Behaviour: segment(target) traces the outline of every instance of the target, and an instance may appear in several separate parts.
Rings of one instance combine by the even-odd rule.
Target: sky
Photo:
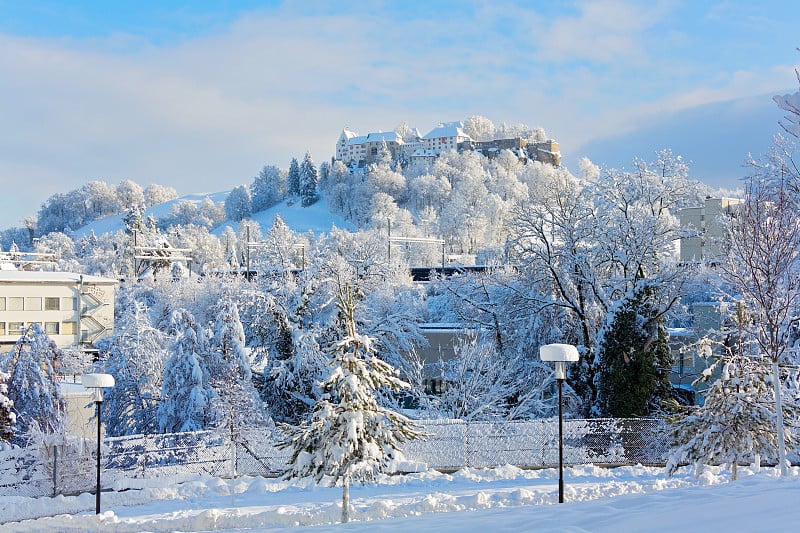
[[[0,0],[0,211],[0,228],[18,226],[52,194],[70,191],[93,179],[115,184],[125,179],[174,186],[179,194],[223,191],[248,182],[268,163],[287,168],[291,158],[310,152],[318,164],[333,156],[335,142],[344,126],[362,133],[391,130],[403,121],[425,133],[441,123],[480,114],[495,122],[540,127],[560,143],[565,162],[572,169],[583,154],[602,166],[623,167],[634,157],[650,158],[663,147],[685,155],[702,170],[699,179],[733,187],[747,150],[763,152],[778,129],[779,113],[770,96],[797,91],[800,3],[777,0],[749,1],[616,0],[528,2],[500,0],[328,2],[323,0],[285,1],[102,1]],[[706,156],[705,146],[718,153]]]

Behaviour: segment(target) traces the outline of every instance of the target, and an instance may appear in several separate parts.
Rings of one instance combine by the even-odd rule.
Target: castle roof
[[[463,123],[459,121],[455,122],[443,123],[426,134],[422,139],[430,139],[444,137],[463,137],[470,138],[463,130]]]

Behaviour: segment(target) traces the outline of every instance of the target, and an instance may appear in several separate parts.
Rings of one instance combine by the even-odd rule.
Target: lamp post
[[[111,388],[116,384],[113,375],[98,373],[82,375],[81,384],[87,389],[92,389],[94,400],[96,407],[97,429],[96,480],[96,514],[100,514],[101,484],[101,406],[103,399],[103,393],[105,388]]]
[[[579,355],[576,347],[571,345],[563,344],[549,344],[540,347],[540,356],[542,361],[555,363],[555,374],[558,385],[558,408],[559,430],[558,444],[559,450],[559,491],[558,502],[563,504],[564,500],[563,461],[563,421],[562,398],[562,391],[563,383],[566,378],[566,366],[567,362],[571,362],[578,361]]]

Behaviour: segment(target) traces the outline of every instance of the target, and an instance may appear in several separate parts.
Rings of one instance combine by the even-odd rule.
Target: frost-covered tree
[[[796,138],[800,138],[800,90],[794,93],[774,96],[773,99],[781,110],[785,111],[788,114],[784,116],[784,121],[780,124],[786,132]],[[797,79],[800,83],[800,70],[796,70]]]
[[[376,396],[377,391],[384,388],[397,391],[408,388],[408,384],[398,378],[396,370],[377,356],[369,337],[357,333],[355,322],[356,301],[348,285],[340,291],[338,304],[346,329],[344,336],[335,344],[331,373],[321,385],[323,396],[314,406],[310,419],[299,427],[282,426],[289,439],[282,445],[291,450],[290,469],[286,475],[303,477],[310,476],[319,482],[328,475],[334,484],[342,483],[342,522],[349,522],[349,486],[352,481],[365,483],[388,465],[389,461],[397,457],[401,443],[421,436],[414,424],[404,416],[379,406]]]
[[[495,127],[492,121],[484,116],[474,115],[466,119],[463,123],[464,125],[463,130],[472,139],[478,141],[489,141],[495,139]]]
[[[270,208],[285,198],[287,191],[287,178],[285,172],[273,165],[266,165],[255,178],[250,187],[252,198],[252,211],[255,213]]]
[[[318,171],[310,153],[306,152],[304,159],[300,167],[300,194],[302,206],[306,207],[312,205],[318,200],[319,196],[317,189],[319,179],[318,175]]]
[[[438,399],[439,408],[445,417],[467,420],[527,419],[553,415],[554,407],[553,396],[551,390],[554,382],[552,370],[537,361],[513,354],[500,355],[493,339],[467,333],[455,346],[455,357],[439,363],[441,379],[446,383],[445,389]]]
[[[772,365],[774,396],[776,404],[776,429],[779,435],[784,434],[784,426],[779,363],[787,357],[797,334],[797,326],[800,316],[800,220],[797,215],[800,210],[800,174],[788,154],[780,154],[775,151],[761,164],[753,163],[753,174],[747,181],[744,202],[737,207],[735,215],[729,222],[726,242],[727,260],[721,264],[724,276],[740,294],[752,318],[749,328],[758,345],[760,352],[770,360]],[[781,474],[786,475],[784,439],[778,438]]]
[[[252,250],[251,259],[253,266],[261,272],[275,271],[280,272],[287,272],[294,268],[302,267],[302,250],[299,237],[292,231],[279,215],[276,215],[271,226],[266,235],[263,243]]]
[[[747,355],[739,350],[735,352],[721,343],[703,339],[699,344],[699,350],[703,356],[716,359],[705,371],[699,381],[712,383],[705,393],[703,405],[695,408],[686,416],[675,421],[674,426],[675,445],[668,460],[667,469],[670,474],[674,473],[681,464],[687,462],[694,464],[698,477],[707,464],[722,463],[731,470],[733,480],[737,478],[737,465],[744,461],[753,462],[761,457],[778,459],[779,439],[784,437],[784,445],[791,445],[797,441],[791,431],[780,437],[775,430],[776,418],[774,391],[771,385],[770,364],[768,358]],[[792,400],[782,406],[788,419],[795,419],[799,408]],[[711,352],[714,345],[723,350],[723,355],[716,355]]]
[[[138,184],[128,179],[121,181],[116,188],[116,195],[120,206],[124,209],[129,209],[135,206],[146,206],[144,193],[142,187]]]
[[[203,363],[210,387],[215,391],[210,403],[212,424],[218,427],[240,428],[264,425],[267,419],[262,402],[253,384],[250,360],[246,348],[244,332],[241,322],[237,305],[228,297],[223,294],[217,308],[215,320],[211,326],[207,352],[204,356]]]
[[[177,192],[173,187],[166,186],[155,184],[150,184],[143,191],[145,205],[148,207],[160,204],[174,199],[178,197]]]
[[[159,431],[167,433],[175,432],[196,431],[206,429],[209,406],[214,396],[214,391],[209,385],[209,380],[202,365],[202,354],[205,349],[201,335],[202,331],[196,323],[193,315],[184,308],[174,310],[170,320],[170,329],[175,338],[171,354],[165,365],[160,402],[156,414]]]
[[[103,371],[114,376],[116,385],[105,393],[102,407],[104,420],[108,434],[114,436],[156,432],[158,428],[156,416],[156,410],[159,402],[165,363],[167,358],[166,341],[162,332],[153,327],[145,304],[137,300],[131,288],[124,288],[120,293],[120,314],[116,322],[114,335],[102,341],[100,346]]]
[[[249,190],[244,184],[231,190],[225,201],[225,214],[227,219],[238,222],[252,215],[252,203]]]
[[[55,343],[43,330],[39,324],[35,323],[28,327],[16,343],[10,354],[6,369],[10,377],[8,384],[8,398],[13,404],[17,426],[13,442],[24,445],[32,433],[41,432],[47,434],[60,434],[64,432],[66,419],[66,403],[59,387],[56,370],[60,352]]]
[[[0,442],[5,441],[9,441],[13,436],[16,423],[16,415],[13,409],[13,402],[8,396],[8,387],[7,385],[10,375],[4,372],[0,371]]]
[[[298,198],[301,194],[301,185],[300,166],[296,158],[292,158],[289,167],[287,175],[287,193],[289,197]]]
[[[695,204],[703,187],[687,178],[688,168],[680,158],[665,150],[653,163],[637,161],[633,173],[609,169],[593,180],[580,180],[561,169],[535,167],[540,173],[527,183],[530,195],[527,201],[514,206],[508,249],[512,260],[524,265],[529,289],[521,293],[530,299],[533,312],[563,313],[563,321],[558,332],[560,338],[542,339],[575,344],[586,354],[571,370],[571,381],[584,399],[587,407],[596,406],[598,392],[596,374],[600,365],[598,340],[611,341],[608,335],[598,336],[601,329],[610,325],[622,302],[647,286],[651,288],[652,316],[661,316],[670,311],[679,299],[683,272],[674,268],[671,251],[680,236],[678,224],[672,213],[685,206]]]
[[[76,254],[75,243],[68,235],[60,232],[52,232],[43,236],[35,243],[34,250],[38,253],[47,254],[52,256],[61,271],[79,271],[81,268]]]
[[[410,127],[406,121],[403,121],[393,130],[402,138],[405,143],[414,142],[418,140],[417,137],[420,133],[415,129]]]
[[[126,212],[123,218],[126,233],[131,234],[135,232],[140,232],[145,229],[144,217],[145,209],[143,204],[136,204],[138,205],[133,205],[126,208]]]
[[[84,203],[85,209],[84,214],[86,221],[96,220],[106,216],[119,213],[120,209],[120,203],[115,190],[106,183],[102,181],[91,181],[79,189],[84,196]]]

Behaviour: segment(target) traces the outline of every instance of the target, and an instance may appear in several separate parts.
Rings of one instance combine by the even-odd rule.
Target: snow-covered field
[[[381,478],[380,483],[352,487],[353,521],[347,525],[339,524],[341,489],[259,478],[220,479],[195,477],[181,482],[161,480],[148,480],[138,489],[102,494],[103,514],[94,515],[94,496],[86,493],[78,496],[34,499],[14,497],[0,497],[0,532],[25,532],[256,531],[300,531],[312,526],[314,532],[343,531],[397,532],[402,531],[470,532],[527,531],[632,531],[798,531],[797,506],[800,496],[800,468],[792,468],[788,477],[780,478],[775,469],[740,468],[740,478],[732,483],[728,472],[710,468],[697,479],[690,468],[681,469],[672,479],[665,476],[663,469],[638,466],[607,469],[591,466],[566,468],[565,504],[557,505],[558,470],[525,471],[512,467],[483,470],[465,469],[452,474],[430,472]]]

